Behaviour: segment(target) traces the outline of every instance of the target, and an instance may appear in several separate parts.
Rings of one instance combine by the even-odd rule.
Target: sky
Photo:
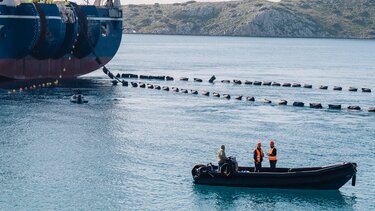
[[[121,2],[123,5],[126,4],[150,4],[159,3],[163,4],[178,3],[189,1],[190,0],[121,0]],[[195,1],[204,2],[210,2],[227,1],[232,1],[230,0],[197,0]],[[280,1],[278,0],[267,0],[270,1]],[[90,0],[91,3],[95,2],[93,1],[95,0]],[[84,1],[82,0],[77,0],[80,1]],[[106,0],[101,0],[104,1]],[[75,0],[71,0],[73,1]]]
[[[120,0],[122,5],[129,4],[154,4],[156,3],[165,4],[180,3],[190,1],[188,0]],[[238,0],[196,0],[194,1],[205,2],[209,2],[226,1],[240,1]],[[71,0],[69,1],[77,2],[81,4],[84,4],[84,0]],[[269,1],[278,2],[282,0],[264,0],[267,1]],[[90,3],[93,4],[95,0],[89,0]],[[102,0],[102,2],[105,2],[107,0]]]
[[[189,1],[187,0],[121,0],[122,4],[150,4],[159,3],[164,4],[175,3],[179,3]],[[197,1],[204,2],[211,2],[224,1],[222,0],[199,0]]]

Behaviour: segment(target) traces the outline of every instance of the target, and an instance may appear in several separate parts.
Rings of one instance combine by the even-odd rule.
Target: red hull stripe
[[[111,60],[111,57],[101,57],[100,59],[103,64],[99,65],[96,61],[94,57],[87,57],[82,59],[74,58],[69,59],[69,58],[39,60],[29,57],[22,59],[0,59],[0,76],[1,76],[13,79],[31,79],[54,78],[71,78],[86,74],[96,70],[100,68]]]

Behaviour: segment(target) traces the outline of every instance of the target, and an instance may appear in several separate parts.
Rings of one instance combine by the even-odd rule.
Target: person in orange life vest
[[[255,166],[254,170],[255,172],[259,172],[262,166],[261,164],[263,160],[264,154],[261,148],[261,142],[258,142],[253,154],[254,154],[253,157]]]
[[[277,156],[277,150],[274,145],[275,145],[275,143],[272,139],[270,142],[270,150],[268,154],[270,166],[271,170],[272,169],[276,168],[277,159],[276,154]]]

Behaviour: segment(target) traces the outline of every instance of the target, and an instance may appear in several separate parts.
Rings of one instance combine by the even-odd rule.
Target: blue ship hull
[[[115,55],[120,45],[122,34],[122,12],[121,8],[111,7],[98,7],[90,5],[78,5],[74,3],[57,2],[52,4],[36,3],[25,3],[15,6],[0,5],[0,77],[14,79],[62,78],[70,78],[79,76],[96,70],[108,63]]]

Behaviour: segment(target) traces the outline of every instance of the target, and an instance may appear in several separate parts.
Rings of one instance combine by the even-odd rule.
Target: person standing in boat
[[[219,169],[218,168],[219,172],[222,166],[227,160],[227,158],[225,152],[225,146],[223,145],[221,145],[217,153],[217,157]]]
[[[275,148],[275,144],[274,140],[271,140],[270,143],[270,150],[268,154],[268,155],[270,166],[271,169],[275,169],[276,167],[277,159],[276,154],[277,156],[277,149]]]
[[[264,154],[261,147],[261,142],[258,142],[253,154],[254,154],[253,157],[255,166],[254,171],[255,172],[259,172],[261,170],[262,166],[261,164],[263,160]]]

